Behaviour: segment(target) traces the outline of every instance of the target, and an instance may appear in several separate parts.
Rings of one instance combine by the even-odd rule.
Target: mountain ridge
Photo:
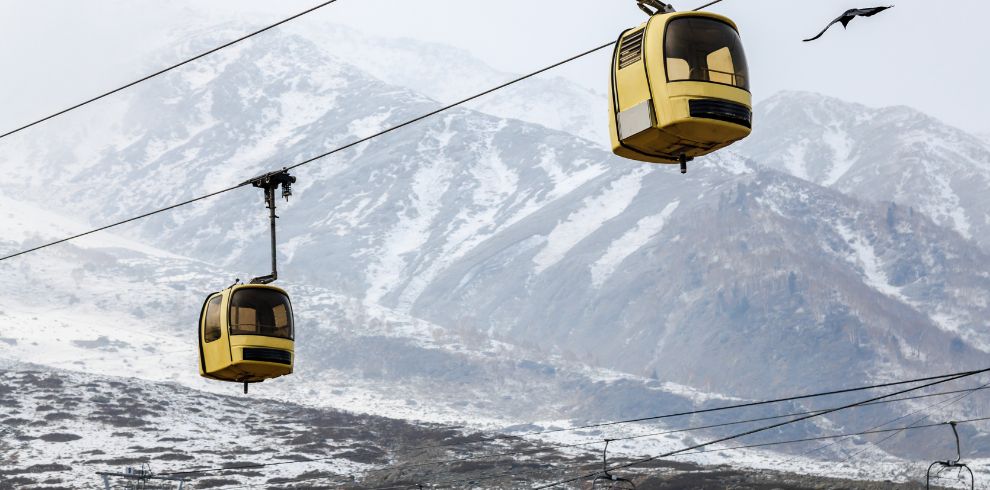
[[[990,188],[990,148],[975,136],[907,106],[873,108],[807,92],[782,92],[758,104],[754,114],[754,134],[735,147],[741,152],[765,165],[848,194],[875,201],[892,201],[927,214],[936,221],[985,246],[990,242],[989,227],[985,210],[990,205],[984,189]]]
[[[364,410],[394,410],[409,419],[426,410],[406,400],[438,399],[429,415],[497,425],[522,414],[551,420],[653,413],[692,402],[676,385],[719,396],[755,398],[809,391],[808,386],[841,386],[971,368],[987,357],[985,251],[908,204],[881,202],[787,175],[736,147],[693,162],[686,177],[670,166],[647,166],[620,159],[593,141],[523,121],[459,108],[296,170],[299,180],[291,202],[279,201],[280,266],[299,307],[301,364],[299,375],[261,385],[271,397],[289,397],[298,387],[314,399]],[[10,196],[103,223],[189,198],[314,155],[441,106],[438,101],[335,60],[305,38],[284,34],[240,48],[189,72],[163,78],[110,105],[104,128],[77,127],[78,120],[54,121],[0,151],[0,168],[16,174],[25,162],[37,162],[37,173]],[[116,231],[124,238],[180,257],[157,257],[126,250],[83,250],[70,243],[24,261],[0,264],[15,279],[6,284],[4,331],[20,321],[39,330],[0,348],[11,355],[38,341],[67,362],[84,347],[57,341],[62,324],[100,327],[77,339],[106,357],[75,366],[119,367],[114,350],[141,353],[145,324],[157,324],[160,346],[130,370],[195,377],[191,352],[155,366],[150,358],[187,345],[205,292],[269,267],[267,221],[258,190],[232,192]],[[77,149],[72,143],[124,127],[124,135]],[[64,317],[30,319],[54,299]],[[41,237],[18,237],[3,244],[13,249]],[[910,455],[911,439],[886,450]],[[973,400],[953,408],[967,414],[980,408]],[[806,108],[799,103],[780,111],[799,113]],[[115,334],[116,325],[141,325]]]

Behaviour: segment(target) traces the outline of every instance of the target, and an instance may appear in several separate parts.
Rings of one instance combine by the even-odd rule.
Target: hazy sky
[[[801,43],[847,8],[880,5],[859,0],[727,0],[711,9],[728,15],[738,22],[749,57],[754,96],[759,100],[783,89],[810,90],[874,106],[901,104],[912,106],[973,132],[990,132],[989,102],[982,89],[990,85],[990,45],[985,19],[990,16],[990,0],[894,0],[895,8],[872,18],[854,20],[845,33],[839,25],[815,43]],[[317,4],[320,0],[201,0],[197,1],[127,0],[0,0],[4,13],[0,18],[0,94],[0,129],[6,130],[147,73],[150,54],[168,44],[170,31],[207,27],[227,19],[248,19],[260,25]],[[453,0],[343,0],[293,22],[344,24],[369,33],[457,45],[502,71],[523,73],[613,39],[620,31],[646,19],[631,0],[575,0],[568,2],[541,0],[503,0],[496,2]],[[558,73],[604,93],[610,53],[602,53],[579,61]],[[704,2],[674,3],[684,11]],[[265,42],[263,35],[247,42]]]

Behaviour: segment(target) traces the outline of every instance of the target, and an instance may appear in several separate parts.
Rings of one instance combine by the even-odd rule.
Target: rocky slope
[[[990,203],[986,190],[990,187],[990,148],[978,138],[909,107],[871,108],[811,93],[787,92],[776,95],[758,105],[754,115],[754,135],[737,146],[738,150],[762,164],[787,172],[803,179],[869,200],[892,201],[925,214],[937,222],[986,247],[990,240],[990,220],[986,212]]]
[[[444,327],[466,327],[600,366],[741,395],[776,393],[852,379],[866,380],[980,365],[990,342],[980,320],[986,314],[984,254],[961,237],[930,222],[912,207],[872,204],[748,163],[729,151],[697,162],[686,180],[670,169],[621,161],[584,140],[539,126],[458,109],[299,169],[296,196],[281,208],[282,276],[425,318]],[[47,205],[77,210],[98,224],[220,188],[270,169],[307,158],[432,109],[437,103],[412,91],[385,84],[293,35],[274,35],[138,89],[125,105],[126,135],[89,152],[27,139],[3,158],[0,166],[13,171],[25,161],[42,162],[20,194],[29,200],[45,193]],[[132,225],[125,233],[224,268],[265,268],[268,254],[260,195],[244,189]],[[963,141],[936,131],[928,139],[950,148]]]
[[[698,403],[699,392],[757,398],[985,366],[990,336],[981,319],[986,318],[987,256],[937,204],[883,203],[823,179],[839,171],[834,162],[774,161],[791,144],[762,129],[741,147],[751,160],[731,151],[696,161],[685,178],[672,169],[619,160],[588,139],[515,119],[458,109],[298,169],[299,182],[290,203],[280,203],[280,270],[300,307],[300,370],[297,376],[263,385],[269,396],[291,399],[304,392],[322,405],[503,428],[508,420],[598,419],[652,414]],[[249,43],[143,86],[122,97],[9,139],[0,149],[0,170],[25,177],[6,191],[3,250],[18,250],[74,230],[119,219],[232,185],[257,174],[303,160],[431,110],[441,103],[411,89],[389,84],[302,37],[274,32],[262,42]],[[4,274],[0,350],[14,359],[61,363],[110,374],[126,365],[130,374],[197,386],[189,342],[202,294],[268,270],[267,223],[258,191],[242,189],[116,230],[115,242],[94,247],[70,244],[0,264]],[[986,148],[915,113],[858,109],[842,131],[857,135],[877,127],[874,138],[908,152],[916,141],[959,157],[923,160],[950,170],[970,169],[969,190],[953,187],[954,196],[976,195],[982,183],[977,163]],[[759,118],[765,121],[830,107],[785,94]],[[827,120],[811,116],[790,126],[810,128],[809,141],[829,141]],[[382,60],[413,55],[383,43]],[[965,217],[976,239],[977,196]],[[981,408],[978,399],[953,407],[965,415]],[[498,102],[527,113],[527,102],[502,98]],[[211,40],[196,38],[178,49],[188,53]],[[908,452],[918,441],[903,440],[891,450]],[[806,169],[802,179],[787,175],[788,165]],[[148,356],[122,365],[117,353],[139,358],[143,348]],[[846,172],[870,168],[868,155]],[[889,420],[892,412],[881,412],[868,420]],[[814,434],[829,426],[800,429]]]
[[[0,462],[0,488],[103,488],[98,472],[124,472],[127,467],[143,469],[161,477],[184,478],[186,488],[240,488],[247,485],[268,488],[409,488],[421,484],[428,488],[521,488],[596,471],[599,466],[597,445],[566,447],[521,437],[503,437],[435,424],[424,424],[245,396],[225,396],[190,389],[174,384],[151,383],[131,378],[105,377],[15,365],[0,368]],[[739,464],[702,466],[678,457],[616,471],[646,489],[699,487],[719,489],[754,488],[818,489],[823,488],[918,488],[916,483],[895,484],[808,477],[783,472],[784,466],[759,470],[740,470]],[[917,466],[900,465],[885,470],[882,477],[913,480],[920,478]],[[578,441],[595,441],[594,434],[583,433]],[[581,488],[588,483],[582,480],[561,488]],[[611,464],[630,462],[630,458],[612,457]],[[846,468],[833,468],[833,476],[850,473]],[[116,476],[113,485],[127,482]]]

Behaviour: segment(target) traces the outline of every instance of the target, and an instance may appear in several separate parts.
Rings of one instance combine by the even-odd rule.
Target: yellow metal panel
[[[617,55],[613,65],[615,72],[615,83],[618,90],[618,102],[619,110],[624,111],[650,99],[650,92],[646,82],[644,62],[642,57],[636,62],[619,69]],[[644,47],[650,41],[648,23],[644,23],[637,28],[629,30],[620,38],[620,42],[616,46],[616,50],[621,49],[621,40],[640,29],[646,29],[643,38]]]
[[[220,308],[220,338],[211,342],[206,342],[203,338],[203,333],[206,319],[205,315],[201,318],[200,333],[200,342],[202,343],[203,361],[200,368],[202,372],[204,363],[206,373],[200,374],[207,374],[217,372],[229,366],[230,362],[230,353],[228,341],[229,336],[226,327],[226,313],[229,296],[229,290],[210,297],[209,302],[213,301],[217,297],[221,297]]]

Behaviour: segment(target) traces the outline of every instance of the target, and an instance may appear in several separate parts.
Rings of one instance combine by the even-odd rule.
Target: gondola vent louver
[[[643,39],[645,30],[641,29],[622,38],[619,56],[619,70],[637,62],[642,59]]]

